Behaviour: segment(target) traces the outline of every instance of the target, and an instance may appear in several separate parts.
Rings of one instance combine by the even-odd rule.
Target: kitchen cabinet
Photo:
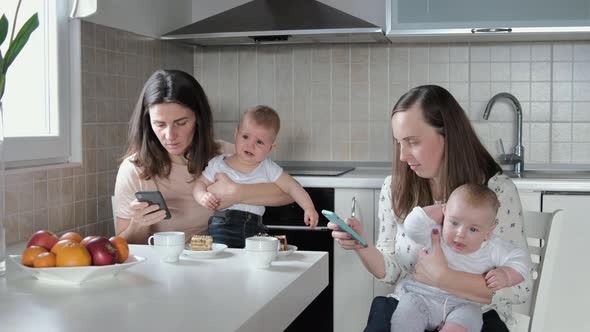
[[[366,269],[354,251],[345,250],[335,243],[334,254],[334,331],[362,331],[366,325],[371,302],[373,298],[373,276]],[[352,201],[356,197],[356,218],[362,222],[363,228],[363,235],[366,240],[372,242],[375,215],[374,208],[374,189],[335,189],[335,212],[343,219],[351,215]]]
[[[521,0],[517,1],[509,0],[488,1],[484,0],[451,0],[441,1],[419,0],[387,0],[386,7],[386,13],[387,37],[392,41],[415,40],[518,40],[563,39],[586,39],[590,34],[590,3],[586,0]],[[511,29],[511,31],[488,31],[484,29]]]
[[[547,331],[590,331],[590,320],[586,318],[588,303],[590,299],[590,289],[587,282],[590,271],[590,265],[587,260],[588,252],[587,240],[590,233],[590,220],[588,216],[588,208],[590,204],[590,193],[577,193],[573,194],[553,193],[543,193],[543,212],[550,212],[560,209],[564,210],[554,217],[561,220],[563,225],[557,251],[557,257],[550,289],[548,293],[542,296],[549,296],[548,300],[551,305],[551,314],[544,317],[544,323],[540,324]]]

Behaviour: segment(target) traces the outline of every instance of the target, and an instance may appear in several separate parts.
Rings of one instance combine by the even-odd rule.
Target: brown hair
[[[209,160],[216,155],[219,149],[218,144],[214,142],[212,112],[204,91],[194,77],[182,71],[176,70],[156,70],[146,82],[144,86],[130,120],[128,136],[128,148],[124,158],[132,156],[131,162],[136,166],[142,168],[140,178],[148,180],[154,177],[167,178],[171,170],[171,160],[167,151],[161,144],[151,127],[149,108],[155,105],[165,103],[175,103],[185,106],[194,112],[196,119],[195,129],[192,142],[183,155],[188,161],[188,171],[196,177],[200,175]]]
[[[239,123],[239,127],[241,127],[243,122],[246,118],[253,120],[256,124],[272,130],[273,130],[276,137],[280,129],[280,118],[278,114],[275,110],[268,106],[264,105],[259,105],[248,109],[243,114],[241,118]]]
[[[419,105],[426,123],[436,129],[438,133],[444,137],[444,153],[440,172],[443,198],[445,201],[454,189],[465,183],[485,183],[502,169],[485,148],[479,140],[469,120],[460,105],[446,89],[435,85],[424,85],[413,88],[402,96],[395,105],[392,112],[392,116],[399,112],[403,112],[415,105]],[[392,167],[392,204],[395,213],[399,218],[404,219],[413,207],[431,205],[434,201],[428,179],[420,178],[409,168],[408,164],[400,160],[399,149],[395,149],[394,153],[395,157]]]
[[[491,222],[495,222],[495,216],[497,212],[500,205],[496,194],[488,187],[486,185],[473,183],[468,183],[460,186],[453,191],[450,196],[449,200],[454,197],[458,197],[455,199],[460,199],[464,201],[469,205],[475,207],[480,207],[492,209],[494,217]]]

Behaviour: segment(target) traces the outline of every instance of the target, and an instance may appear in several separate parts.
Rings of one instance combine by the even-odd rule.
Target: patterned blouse
[[[384,256],[386,271],[384,278],[379,280],[396,286],[392,296],[397,299],[402,292],[399,281],[409,277],[414,271],[414,267],[420,246],[408,238],[405,234],[403,224],[399,223],[392,208],[391,181],[390,175],[385,180],[381,189],[378,216],[380,224],[376,247]],[[497,174],[488,181],[488,185],[497,195],[500,205],[496,219],[496,226],[494,233],[504,239],[510,241],[528,252],[523,225],[522,208],[516,187],[506,175]],[[511,321],[512,304],[518,304],[523,303],[529,299],[532,287],[532,270],[522,283],[509,288],[502,289],[494,294],[491,304],[483,306],[483,312],[494,309],[499,313],[501,318],[507,323]]]

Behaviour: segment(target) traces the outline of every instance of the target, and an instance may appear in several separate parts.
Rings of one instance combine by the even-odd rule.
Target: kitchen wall
[[[88,22],[82,22],[83,144],[83,163],[81,167],[59,167],[9,171],[6,180],[4,216],[8,243],[26,240],[37,229],[50,229],[60,233],[71,229],[82,234],[114,234],[110,201],[119,159],[124,152],[128,119],[145,80],[156,68],[175,68],[194,73],[206,90],[214,109],[217,135],[231,142],[240,112],[252,105],[263,103],[276,107],[283,121],[274,159],[286,160],[391,161],[391,148],[389,113],[397,98],[410,87],[427,83],[439,84],[449,88],[468,112],[477,131],[492,153],[497,154],[496,139],[503,138],[507,151],[514,143],[514,115],[506,103],[495,105],[489,122],[481,119],[486,102],[495,92],[508,91],[519,97],[524,109],[524,144],[527,163],[590,164],[590,42],[551,42],[537,43],[361,45],[232,47],[193,47],[164,42]]]
[[[7,243],[27,240],[32,233],[40,229],[47,229],[60,233],[71,230],[87,235],[114,235],[111,201],[119,159],[124,152],[129,118],[144,82],[156,68],[175,68],[193,72],[193,48],[161,41],[87,22],[82,22],[82,108],[83,162],[81,167],[55,167],[30,170],[12,170],[7,172],[6,181],[4,221],[7,231]]]
[[[460,44],[434,43],[430,44],[299,46],[219,47],[197,48],[195,56],[195,75],[203,84],[215,111],[217,134],[230,141],[241,111],[250,106],[261,103],[276,107],[283,121],[274,158],[278,160],[301,160],[390,161],[391,153],[389,114],[397,99],[411,87],[422,84],[439,84],[449,89],[468,113],[480,137],[493,155],[499,155],[498,138],[503,140],[507,152],[515,145],[515,117],[508,103],[495,104],[489,122],[481,119],[486,103],[496,93],[506,91],[513,93],[523,106],[525,159],[526,163],[561,164],[590,164],[590,42],[580,42],[525,42]]]

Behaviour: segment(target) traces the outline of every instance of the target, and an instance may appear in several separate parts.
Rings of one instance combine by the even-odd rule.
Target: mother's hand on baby
[[[332,236],[343,249],[361,249],[365,247],[357,241],[353,239],[351,235],[341,230],[338,225],[330,221],[327,225],[328,228],[332,230]],[[361,223],[357,219],[353,218],[347,218],[345,221],[350,227],[362,237],[363,237]]]
[[[440,245],[440,233],[436,228],[432,234],[432,247],[427,253],[425,249],[419,253],[414,276],[416,280],[431,286],[438,287],[442,276],[444,276],[448,270],[448,263]]]
[[[207,187],[207,192],[211,193],[217,198],[218,204],[217,209],[221,209],[230,206],[242,200],[235,196],[238,193],[237,184],[229,178],[226,174],[222,173],[217,173],[215,176],[215,180],[212,184]]]

